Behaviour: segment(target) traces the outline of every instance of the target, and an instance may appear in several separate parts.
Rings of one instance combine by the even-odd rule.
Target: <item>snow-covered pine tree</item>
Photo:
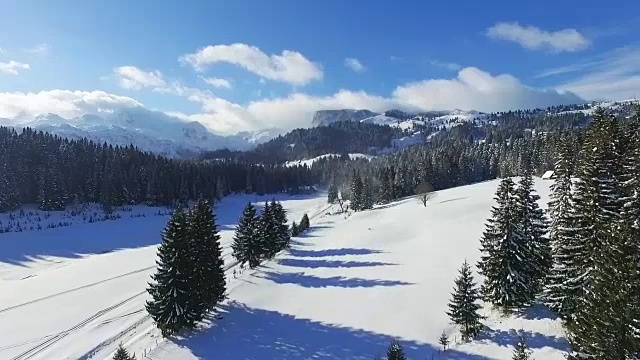
[[[577,173],[578,179],[574,196],[574,209],[576,216],[576,239],[584,246],[573,255],[583,270],[579,279],[583,290],[578,300],[575,313],[569,318],[566,325],[572,350],[569,359],[625,359],[630,349],[625,345],[634,341],[630,338],[631,306],[622,303],[628,299],[629,264],[626,257],[628,242],[624,240],[627,232],[620,220],[622,198],[621,183],[621,165],[618,124],[614,116],[598,108],[593,116],[593,120],[586,132],[585,140],[581,153],[581,162]]]
[[[365,210],[373,208],[374,202],[375,202],[373,190],[373,185],[370,178],[369,177],[365,177],[363,181],[362,200],[362,210]]]
[[[189,217],[191,237],[192,244],[191,248],[195,270],[195,275],[198,285],[194,292],[199,294],[204,306],[204,311],[210,311],[220,301],[224,299],[226,290],[226,278],[224,274],[224,262],[221,255],[220,236],[215,222],[216,218],[209,201],[201,198],[195,205],[191,212]]]
[[[506,310],[521,307],[527,304],[531,297],[526,275],[526,262],[527,248],[519,230],[518,217],[516,213],[514,183],[511,178],[505,178],[501,182],[497,190],[495,198],[497,204],[491,209],[492,216],[488,220],[481,242],[481,249],[482,255],[478,267],[479,271],[485,278],[484,282],[481,287],[481,292],[485,300]]]
[[[533,300],[541,291],[549,273],[551,265],[551,251],[548,239],[546,236],[548,224],[544,211],[540,209],[537,202],[540,198],[535,192],[533,185],[533,178],[530,169],[529,160],[525,160],[525,171],[519,182],[518,187],[515,192],[515,203],[517,220],[520,234],[523,237],[526,253],[523,259],[524,276],[526,281],[529,293],[529,302]],[[530,156],[525,155],[526,159]]]
[[[333,204],[338,200],[338,189],[336,184],[335,181],[332,181],[327,191],[328,203]]]
[[[447,335],[445,331],[444,330],[441,334],[441,335],[438,340],[438,343],[443,347],[443,351],[446,351],[449,343],[449,340]]]
[[[280,202],[276,202],[275,200],[271,202],[271,207],[273,214],[277,236],[276,247],[277,252],[289,247],[290,241],[290,235],[289,228],[287,224],[288,220],[286,215],[286,211]]]
[[[304,213],[299,225],[299,229],[301,233],[310,227],[310,221],[308,215],[305,213]]]
[[[361,178],[358,172],[354,168],[352,175],[351,181],[350,196],[350,208],[355,211],[359,211],[363,209],[363,183]]]
[[[477,312],[481,307],[477,302],[479,299],[478,291],[468,262],[466,260],[459,271],[459,275],[455,282],[455,287],[452,294],[452,298],[448,305],[449,309],[447,313],[453,323],[461,326],[461,335],[466,342],[476,336],[482,330],[482,325],[480,321],[483,317]]]
[[[178,208],[161,234],[162,241],[158,249],[157,272],[152,276],[153,282],[149,284],[148,292],[153,299],[147,301],[146,308],[149,313],[162,333],[166,337],[179,331],[184,328],[192,328],[201,316],[198,312],[198,307],[192,296],[194,285],[192,274],[191,254],[189,249],[190,243],[188,236],[188,221],[187,216],[182,209]]]
[[[259,265],[259,254],[257,240],[257,232],[258,220],[255,207],[249,202],[244,209],[236,227],[235,233],[232,245],[232,253],[235,259],[239,261],[241,265],[243,265],[248,262],[254,264],[253,266]]]
[[[278,250],[278,229],[275,216],[275,209],[266,201],[259,218],[258,227],[258,240],[260,244],[259,249],[261,258],[270,258],[276,254]]]
[[[556,180],[551,186],[551,199],[549,203],[549,211],[551,216],[550,233],[550,240],[552,251],[552,267],[547,282],[543,297],[546,305],[564,319],[569,316],[575,311],[576,303],[582,291],[582,282],[578,281],[583,270],[576,261],[575,253],[582,251],[583,245],[577,241],[575,231],[572,186],[570,169],[572,165],[569,151],[568,140],[564,139],[561,143],[554,170]]]
[[[512,359],[513,360],[530,360],[531,358],[531,351],[526,343],[526,338],[525,340],[524,336],[520,335],[519,338],[518,342],[515,347],[513,352]]]
[[[387,352],[387,360],[407,360],[407,358],[402,347],[398,341],[394,340],[389,346]]]
[[[123,347],[122,343],[120,343],[114,354],[113,360],[134,360],[136,359],[135,355],[130,355],[127,350]]]

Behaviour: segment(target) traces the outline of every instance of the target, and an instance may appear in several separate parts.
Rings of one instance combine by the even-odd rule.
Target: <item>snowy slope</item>
[[[161,360],[222,359],[346,359],[369,360],[384,350],[392,338],[401,340],[409,359],[453,359],[458,360],[509,359],[520,332],[527,337],[535,359],[561,360],[567,347],[560,322],[542,308],[533,308],[518,316],[503,317],[487,308],[484,334],[473,342],[461,344],[455,328],[449,324],[445,311],[459,266],[466,259],[474,265],[479,258],[479,241],[492,204],[498,180],[442,191],[424,208],[414,197],[345,218],[344,215],[326,215],[313,220],[311,232],[296,239],[292,249],[253,271],[246,271],[230,284],[229,301],[221,307],[222,317],[186,338],[155,342],[155,338],[142,334],[125,345],[138,354],[152,347],[149,358]],[[444,329],[454,344],[446,353],[438,353],[437,339]],[[537,180],[536,185],[544,205],[548,198],[548,182]]]
[[[71,225],[52,229],[0,233],[0,359],[85,359],[110,353],[120,340],[127,340],[138,332],[147,336],[153,327],[143,307],[147,297],[145,289],[155,266],[156,247],[160,239],[160,232],[168,220],[165,209],[140,206],[121,213],[122,217],[118,220],[84,223],[79,219]],[[229,249],[235,223],[247,201],[255,202],[260,206],[272,196],[239,195],[225,198],[217,208],[217,215],[221,230],[223,253],[227,267],[234,265]],[[279,196],[291,219],[298,221],[305,211],[312,217],[326,207],[324,193],[316,196]],[[71,221],[65,212],[50,212],[47,219],[40,213],[43,223],[58,221]],[[0,221],[6,224],[19,214],[0,214]],[[90,208],[87,215],[92,216],[95,210]]]

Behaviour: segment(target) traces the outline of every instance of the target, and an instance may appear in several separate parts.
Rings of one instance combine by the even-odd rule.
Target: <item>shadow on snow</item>
[[[282,265],[291,267],[310,268],[349,268],[366,267],[387,266],[396,265],[398,264],[379,262],[350,261],[332,260],[299,259],[281,259],[277,262]]]
[[[486,339],[502,346],[506,346],[509,345],[514,346],[518,343],[520,335],[524,336],[527,346],[532,349],[540,349],[546,347],[553,348],[565,352],[569,351],[569,345],[564,338],[546,335],[536,332],[511,329],[509,330],[498,330],[487,328],[486,327],[477,340]]]
[[[263,272],[262,275],[256,275],[279,284],[295,284],[303,287],[312,288],[337,287],[347,288],[368,287],[366,288],[377,287],[386,287],[412,285],[414,284],[402,281],[394,280],[367,279],[359,278],[351,278],[339,276],[325,278],[308,275],[301,273],[289,273]]]
[[[292,256],[299,257],[321,257],[336,256],[359,255],[365,255],[382,253],[382,251],[363,248],[342,248],[338,249],[314,250],[308,250],[290,249],[289,252]]]
[[[272,359],[287,360],[312,359],[371,360],[376,354],[384,353],[393,337],[363,330],[322,323],[277,312],[251,308],[236,302],[222,306],[222,318],[210,327],[185,338],[174,339],[173,341],[199,359],[232,359],[243,360]],[[399,339],[409,359],[430,359],[432,355],[438,353],[438,347],[434,345]],[[464,360],[484,360],[489,358],[477,355],[469,354],[452,349],[446,352],[446,357],[433,357],[437,359]]]

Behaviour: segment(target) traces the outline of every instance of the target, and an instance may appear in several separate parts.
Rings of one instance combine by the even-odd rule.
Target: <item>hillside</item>
[[[327,208],[325,195],[281,198],[291,220],[298,219],[304,211],[312,215],[312,231],[294,240],[294,247],[256,269],[233,276],[234,267],[229,248],[235,221],[246,201],[250,200],[259,205],[267,198],[244,195],[225,198],[217,207],[230,299],[221,306],[221,318],[187,338],[162,340],[142,308],[147,295],[144,290],[154,267],[156,244],[167,217],[155,208],[135,207],[118,220],[85,224],[80,223],[62,228],[3,234],[0,244],[0,283],[5,291],[0,299],[0,358],[17,359],[71,358],[106,360],[120,340],[140,358],[150,351],[149,358],[158,360],[211,358],[250,359],[369,359],[383,350],[392,337],[400,339],[411,359],[422,359],[436,352],[438,335],[444,330],[455,343],[457,330],[449,325],[445,310],[458,268],[465,258],[474,264],[479,258],[478,243],[491,207],[498,180],[440,191],[425,209],[414,197],[350,216],[332,215],[336,208]],[[539,308],[520,316],[503,318],[485,308],[488,318],[483,336],[471,343],[456,345],[439,359],[506,359],[516,339],[516,331],[524,331],[537,358],[562,359],[561,351],[566,348],[559,323]],[[544,207],[548,198],[548,182],[538,180],[536,185]],[[128,215],[147,214],[143,218]]]

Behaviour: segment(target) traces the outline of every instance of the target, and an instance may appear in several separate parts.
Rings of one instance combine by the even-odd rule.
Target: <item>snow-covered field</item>
[[[32,232],[0,234],[0,359],[107,359],[119,341],[141,359],[185,360],[198,359],[369,359],[384,351],[390,340],[396,338],[403,344],[410,359],[509,359],[519,333],[525,335],[536,359],[562,359],[566,347],[560,322],[542,308],[530,309],[517,316],[504,317],[488,308],[484,308],[486,329],[476,341],[461,344],[455,327],[450,325],[445,311],[458,269],[465,259],[474,264],[480,258],[478,248],[485,221],[489,215],[498,180],[438,192],[425,209],[414,197],[346,217],[326,208],[324,195],[282,201],[290,212],[290,219],[298,220],[304,211],[313,214],[311,231],[295,239],[292,248],[254,270],[247,270],[234,277],[230,268],[228,278],[229,300],[221,306],[221,316],[185,338],[162,340],[142,309],[146,298],[145,287],[153,268],[159,233],[167,218],[163,216],[127,219]],[[233,225],[248,197],[234,196],[224,200],[218,210],[224,246],[229,246]],[[5,242],[17,244],[29,241],[48,243],[19,257],[15,253],[10,260],[4,254]],[[443,330],[455,344],[445,353],[439,353],[437,340]],[[536,187],[546,208],[549,182],[537,179]],[[91,243],[101,250],[111,245],[111,252],[91,255]],[[74,248],[76,243],[80,251],[58,253],[57,248]],[[226,249],[227,266],[234,265]]]
[[[149,346],[155,343],[153,325],[144,311],[144,303],[147,298],[145,289],[155,267],[156,247],[160,240],[160,232],[169,218],[165,215],[167,209],[138,206],[129,211],[123,211],[120,219],[89,223],[82,221],[83,215],[70,216],[68,212],[55,212],[35,214],[35,210],[29,208],[21,221],[19,215],[0,214],[0,220],[7,225],[11,220],[37,224],[36,218],[40,217],[42,223],[73,222],[68,226],[36,230],[0,233],[0,359],[70,359],[107,358],[119,341],[126,341],[138,334],[144,334]],[[271,196],[239,195],[226,198],[217,207],[218,222],[221,228],[223,252],[227,266],[233,265],[229,247],[235,222],[248,200],[261,205]],[[324,193],[317,196],[278,196],[289,213],[290,219],[298,221],[305,211],[311,216],[326,208]],[[86,215],[93,216],[94,208]],[[34,212],[28,221],[29,212]]]

